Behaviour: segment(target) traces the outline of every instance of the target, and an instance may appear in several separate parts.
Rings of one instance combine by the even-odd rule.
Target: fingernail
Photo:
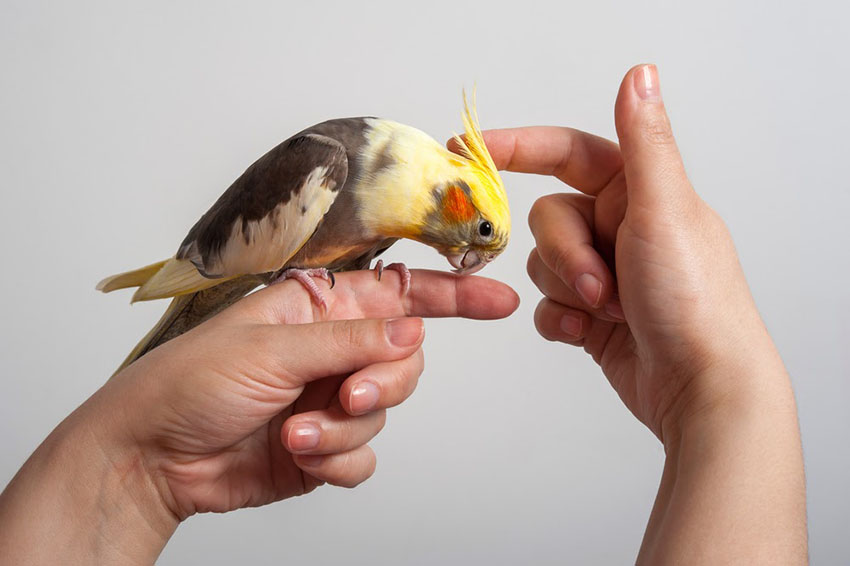
[[[423,331],[423,323],[421,318],[412,317],[402,318],[392,320],[387,323],[386,331],[389,341],[394,345],[400,347],[406,347],[416,344],[421,338]]]
[[[644,65],[634,73],[634,78],[635,90],[640,98],[646,100],[661,100],[661,95],[657,69],[655,65]]]
[[[299,467],[303,467],[314,468],[320,466],[324,459],[324,456],[320,455],[302,455],[298,457],[298,463]]]
[[[578,317],[566,313],[561,319],[560,326],[563,332],[572,337],[578,338],[581,337],[582,327],[582,320]]]
[[[614,297],[604,306],[604,312],[611,317],[617,319],[621,321],[625,321],[624,310],[623,312],[622,306],[618,298]]]
[[[379,400],[380,395],[380,391],[377,385],[369,381],[363,381],[354,386],[350,394],[349,404],[352,412],[359,415],[368,412],[376,406]]]
[[[585,302],[592,307],[596,308],[599,303],[602,290],[602,282],[592,274],[586,273],[579,276],[576,281],[575,286],[578,293]]]
[[[320,430],[314,425],[305,423],[293,426],[290,430],[289,434],[288,443],[291,450],[296,451],[303,451],[313,449],[319,445],[320,437]]]

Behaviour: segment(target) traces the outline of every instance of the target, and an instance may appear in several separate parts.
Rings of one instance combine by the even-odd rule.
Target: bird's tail
[[[211,279],[203,277],[189,261],[172,258],[131,271],[111,276],[103,280],[97,285],[97,289],[106,292],[129,287],[138,287],[131,302],[173,297],[172,301],[159,321],[134,348],[113,375],[119,372],[149,351],[161,344],[190,330],[236,301],[265,281],[262,276],[246,275],[231,278]]]
[[[258,286],[266,282],[262,275],[244,275],[223,281],[214,287],[174,297],[161,318],[156,324],[135,347],[115,372],[113,376],[154,348],[192,329],[240,299]]]
[[[130,302],[143,301],[173,297],[196,292],[222,283],[227,278],[205,278],[190,261],[183,259],[171,258],[138,269],[108,277],[99,282],[96,289],[106,293],[123,288],[138,287]]]
[[[133,349],[113,374],[114,376],[156,346],[166,341],[169,338],[163,339],[166,335],[180,318],[182,313],[189,302],[194,298],[194,294],[177,296],[172,300],[162,317],[155,325],[140,341]]]
[[[153,264],[131,271],[110,276],[102,280],[97,284],[96,289],[105,293],[120,289],[132,287],[139,287],[143,285],[162,269],[169,260],[164,260]]]

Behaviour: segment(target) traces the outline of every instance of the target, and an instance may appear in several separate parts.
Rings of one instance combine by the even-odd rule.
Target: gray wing
[[[227,190],[190,231],[177,252],[177,259],[187,259],[207,278],[230,277],[243,274],[259,274],[278,270],[298,251],[316,230],[345,183],[348,173],[346,149],[340,142],[322,135],[303,133],[281,143],[249,167]]]

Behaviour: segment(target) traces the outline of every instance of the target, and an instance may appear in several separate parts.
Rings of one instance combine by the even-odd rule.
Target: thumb
[[[290,385],[300,386],[314,380],[353,372],[375,363],[399,360],[412,355],[421,344],[424,336],[424,321],[416,316],[396,319],[347,320],[294,325],[267,325],[260,331],[265,336],[259,337],[260,347],[272,359],[271,370]]]
[[[629,200],[638,203],[643,207],[656,208],[661,204],[692,193],[661,96],[657,68],[653,65],[639,65],[631,69],[622,81],[615,107],[615,121],[623,159]]]

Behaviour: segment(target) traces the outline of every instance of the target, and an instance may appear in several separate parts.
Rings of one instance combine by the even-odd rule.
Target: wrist
[[[112,394],[108,400],[100,400],[96,394],[80,411],[80,424],[69,423],[71,429],[61,441],[69,451],[75,451],[78,443],[85,445],[93,464],[82,462],[79,453],[72,454],[90,478],[97,477],[100,482],[96,511],[104,531],[108,531],[114,549],[126,555],[141,558],[139,562],[150,563],[154,562],[176,529],[180,521],[165,498],[170,492],[164,488],[158,475],[152,471],[144,450],[125,427],[127,419],[123,401]],[[82,500],[90,498],[91,494],[83,493]]]
[[[758,367],[738,365],[714,368],[722,375],[706,374],[694,380],[706,389],[699,394],[691,390],[691,403],[674,418],[664,419],[662,438],[665,446],[666,460],[657,498],[648,524],[638,563],[734,563],[758,561],[768,563],[805,563],[807,551],[805,489],[802,452],[794,398],[787,374],[777,356],[771,360],[766,356]],[[710,385],[726,379],[732,381],[724,387]]]
[[[667,449],[679,442],[686,431],[724,430],[751,422],[764,422],[781,420],[797,422],[795,400],[789,377],[783,363],[770,338],[764,328],[735,346],[727,348],[724,355],[715,357],[687,380],[661,418],[661,439]]]
[[[145,466],[141,451],[132,444],[108,437],[111,419],[101,411],[90,411],[90,404],[96,401],[97,395],[59,425],[38,448],[3,493],[0,510],[0,546],[2,555],[19,557],[21,563],[92,563],[113,562],[129,564],[154,563],[179,522],[168,509]]]

